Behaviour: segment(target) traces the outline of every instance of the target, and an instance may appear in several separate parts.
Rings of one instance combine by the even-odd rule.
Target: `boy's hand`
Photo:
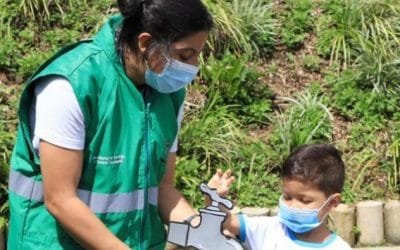
[[[224,172],[220,169],[218,169],[216,173],[214,175],[209,181],[207,185],[211,188],[213,188],[217,189],[217,193],[222,197],[226,196],[231,186],[235,180],[235,176],[232,176],[232,171],[229,169]]]
[[[219,168],[209,181],[207,185],[211,188],[215,188],[218,194],[222,197],[226,196],[231,186],[235,180],[235,178],[232,174],[232,170],[229,169],[224,172]],[[239,232],[239,223],[238,218],[235,214],[231,214],[231,210],[228,209],[221,205],[219,205],[221,210],[227,213],[227,216],[223,225],[223,234],[234,239]],[[210,206],[211,201],[207,194],[205,197],[205,204]]]

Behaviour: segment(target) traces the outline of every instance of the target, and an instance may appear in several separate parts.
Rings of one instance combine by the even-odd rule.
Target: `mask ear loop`
[[[321,210],[322,209],[332,200],[333,196],[334,195],[330,195],[328,198],[321,206],[318,210],[318,215]],[[329,214],[329,212],[327,212],[320,221],[324,221]]]
[[[159,60],[161,61],[156,63],[158,64],[154,66],[157,67],[162,64],[164,64],[162,71],[159,73],[155,73],[160,76],[164,73],[164,72],[171,60],[167,55],[167,53],[163,50],[168,50],[167,48],[163,48],[163,46],[161,46],[158,48],[160,51],[158,54],[164,58],[162,58]],[[150,47],[149,52],[145,53],[143,57],[146,68],[147,69],[154,72],[155,74],[154,70],[151,69],[148,62],[148,59],[152,56],[157,53],[157,51],[156,53],[157,48],[151,48]]]

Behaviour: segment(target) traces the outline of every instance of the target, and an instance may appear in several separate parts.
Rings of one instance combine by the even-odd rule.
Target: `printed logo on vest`
[[[117,165],[122,164],[125,160],[125,155],[118,155],[116,156],[94,156],[92,159],[92,161],[99,165]]]

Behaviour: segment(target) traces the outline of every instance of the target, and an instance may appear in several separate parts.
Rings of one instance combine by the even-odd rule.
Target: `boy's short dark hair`
[[[334,193],[340,193],[343,188],[345,176],[344,167],[340,152],[333,146],[328,144],[312,144],[301,146],[295,149],[283,163],[282,174],[282,179],[294,179],[299,181],[313,184],[327,195],[330,195]]]

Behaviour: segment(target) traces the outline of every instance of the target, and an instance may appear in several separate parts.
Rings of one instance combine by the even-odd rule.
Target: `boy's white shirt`
[[[295,238],[294,234],[289,231],[279,220],[277,216],[270,217],[264,216],[250,217],[243,215],[238,216],[243,216],[241,222],[244,222],[245,225],[240,224],[240,228],[244,226],[245,238],[245,245],[248,249],[255,250],[313,250],[317,249],[330,250],[350,250],[351,248],[341,237],[334,233],[323,243],[312,243],[301,241]]]
[[[35,86],[35,95],[31,106],[29,115],[33,146],[37,153],[39,153],[39,143],[40,139],[44,140],[55,145],[68,149],[77,150],[83,150],[85,143],[85,124],[84,117],[70,83],[64,78],[59,77],[47,80],[40,83]],[[183,115],[183,104],[180,109],[177,117],[178,127],[180,127]],[[177,152],[177,138],[176,138],[169,152]]]

